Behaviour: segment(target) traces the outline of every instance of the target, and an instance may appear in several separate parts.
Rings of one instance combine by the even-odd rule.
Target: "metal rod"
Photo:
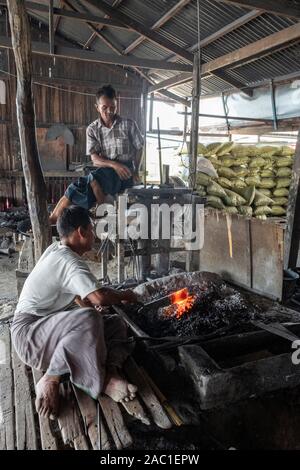
[[[193,70],[193,86],[192,97],[191,128],[190,147],[189,154],[190,152],[189,173],[189,187],[193,189],[195,188],[196,180],[196,174],[198,151],[199,125],[200,95],[201,73],[200,68],[201,66],[199,54],[197,51],[194,55]]]
[[[157,131],[158,145],[159,163],[160,182],[160,184],[162,184],[163,178],[162,159],[161,146],[160,132],[160,128],[159,117],[157,117]]]
[[[154,97],[154,93],[151,93],[150,98],[149,116],[149,131],[150,133],[153,129],[153,113]]]
[[[140,169],[143,169],[143,183],[145,188],[147,184],[147,129],[147,118],[148,96],[148,85],[144,80],[143,85],[142,101],[143,117],[143,127],[144,145],[143,152],[142,167],[140,164]]]
[[[53,5],[53,0],[49,0],[49,42],[50,54],[53,55],[54,53],[54,28]]]
[[[222,91],[221,97],[222,96],[223,109],[224,111],[226,122],[228,133],[230,140],[231,140],[230,128],[230,124],[228,118],[228,106],[226,102],[225,95]]]
[[[277,115],[276,107],[275,94],[275,89],[273,80],[271,79],[270,83],[271,101],[272,105],[273,121],[273,128],[275,132],[278,128]]]
[[[228,114],[227,119],[233,120],[248,121],[260,122],[269,123],[273,123],[273,120],[271,119],[266,119],[245,117],[229,116]],[[199,117],[204,117],[222,119],[226,119],[226,116],[201,113],[199,113]],[[181,112],[179,111],[176,113],[184,115],[185,113],[186,112]],[[192,115],[191,111],[186,114],[188,115]]]

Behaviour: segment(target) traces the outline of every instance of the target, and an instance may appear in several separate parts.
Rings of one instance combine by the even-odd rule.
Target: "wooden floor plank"
[[[126,448],[132,445],[132,438],[124,422],[122,414],[119,407],[117,403],[113,401],[110,397],[102,395],[99,399],[99,401],[102,411],[116,447],[119,450],[123,448]]]
[[[33,450],[37,449],[37,440],[34,417],[34,409],[33,411],[30,383],[28,373],[26,366],[18,356],[13,346],[12,348],[12,361],[14,381],[14,392],[15,410],[16,432],[17,450]]]
[[[128,414],[139,420],[144,424],[146,425],[150,425],[150,421],[137,397],[135,399],[131,400],[128,402],[123,402],[122,405]]]
[[[171,422],[159,401],[149,384],[145,379],[139,368],[133,359],[130,356],[124,365],[124,369],[130,381],[137,386],[139,394],[157,426],[163,429],[168,429],[172,427],[172,423]]]
[[[95,401],[89,396],[81,390],[74,386],[73,388],[83,420],[85,424],[88,435],[94,450],[109,450],[111,447],[106,430],[102,421],[100,423],[100,436],[98,432],[98,427],[97,406]]]
[[[9,327],[6,323],[0,326],[0,375],[1,379],[0,392],[0,450],[15,450],[14,431],[14,418],[13,395],[13,377],[11,361],[11,344]]]
[[[59,413],[58,420],[59,425],[64,443],[67,444],[73,445],[76,450],[88,450],[89,448],[88,442],[84,433],[84,430],[80,422],[80,421],[77,409],[77,404],[74,396],[73,391],[69,382],[65,384],[60,384],[60,409]]]
[[[54,434],[51,429],[50,419],[43,417],[39,416],[40,435],[42,448],[44,450],[58,450],[58,445],[57,440]],[[35,385],[36,385],[38,381],[39,381],[43,374],[42,372],[32,368],[32,372]]]

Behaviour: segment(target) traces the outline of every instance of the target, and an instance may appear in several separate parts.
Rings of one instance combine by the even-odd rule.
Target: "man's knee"
[[[93,308],[89,307],[85,307],[87,308],[83,308],[77,309],[77,319],[81,325],[85,325],[86,326],[90,325],[92,327],[102,326],[103,322],[102,315]]]

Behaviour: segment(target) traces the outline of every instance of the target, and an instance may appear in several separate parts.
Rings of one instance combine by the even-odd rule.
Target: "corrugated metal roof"
[[[281,17],[271,14],[264,13],[233,31],[202,48],[202,59],[206,62],[222,56],[295,24],[296,20]],[[266,57],[256,59],[246,64],[225,70],[228,79],[233,78],[246,85],[259,80],[271,78],[300,70],[300,47],[296,45],[287,45],[284,50],[274,51]],[[160,35],[183,49],[187,49],[198,42],[197,0],[192,0],[186,5],[172,18],[167,21],[158,31]],[[200,18],[200,39],[204,39],[250,11],[250,10],[213,0],[199,0]],[[123,0],[117,9],[149,28],[163,15],[179,1],[177,0]],[[92,33],[87,24],[69,19],[62,18],[59,24],[58,31],[80,44],[84,44]],[[140,58],[151,59],[170,59],[174,54],[157,44],[146,39],[129,54]],[[112,28],[105,26],[101,32],[106,38],[120,50],[124,49],[139,36],[136,32],[124,29]],[[211,76],[202,80],[202,93],[215,93],[227,90],[230,86],[227,82],[215,76]],[[100,16],[105,15],[101,11],[101,2],[99,2],[99,9],[89,4],[87,0],[69,0],[75,7],[82,11],[89,11]],[[176,75],[176,73],[163,70],[150,70],[151,77],[157,82]],[[97,37],[92,44],[91,48],[102,53],[113,54],[113,50]],[[171,91],[181,96],[191,96],[191,82],[173,87]],[[39,20],[47,23],[49,15],[30,9],[29,13]],[[175,62],[182,63],[188,62],[181,57],[177,57]],[[48,0],[35,1],[48,5]],[[54,5],[60,7],[59,0],[55,0]],[[105,0],[111,6],[115,0]]]

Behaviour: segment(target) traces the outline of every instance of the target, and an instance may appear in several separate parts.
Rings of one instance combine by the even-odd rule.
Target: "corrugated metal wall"
[[[111,83],[118,92],[119,113],[123,116],[133,118],[141,127],[141,94],[142,84],[140,78],[127,73],[122,68],[84,62],[76,62],[71,60],[57,59],[33,55],[33,75],[35,83],[33,88],[34,94],[37,130],[37,138],[41,160],[53,158],[58,170],[68,170],[69,163],[76,162],[82,162],[85,155],[85,134],[87,125],[97,118],[94,95],[98,88],[105,84]],[[15,170],[22,170],[15,105],[16,93],[16,79],[3,73],[0,66],[0,80],[5,80],[6,90],[6,104],[0,104],[0,208],[13,203],[21,203],[22,191],[20,178],[12,177]],[[66,145],[60,138],[53,142],[45,142],[45,136],[48,128],[56,123],[64,124],[69,127],[74,136],[75,142],[74,146]],[[49,202],[55,202],[61,195],[69,179],[65,177],[47,178],[48,194]],[[6,61],[2,55],[2,68],[6,65],[5,70],[15,75],[12,51]]]

